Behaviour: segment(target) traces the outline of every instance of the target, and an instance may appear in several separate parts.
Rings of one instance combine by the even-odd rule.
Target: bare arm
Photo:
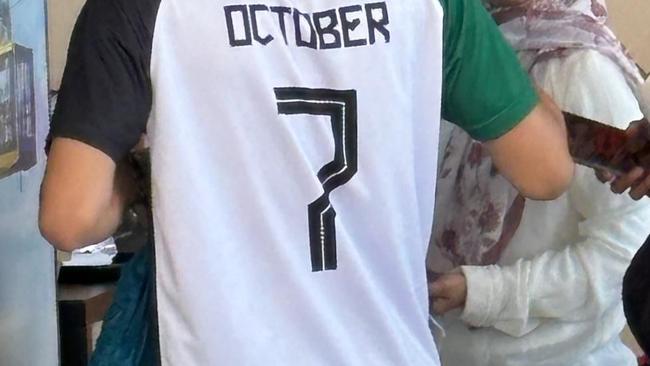
[[[129,169],[123,164],[117,164],[102,152],[79,141],[63,138],[56,138],[52,145],[41,190],[41,200],[39,216],[39,224],[42,234],[52,245],[61,250],[69,251],[104,240],[117,229],[126,206],[134,197],[135,189]]]
[[[540,91],[541,101],[530,114],[513,129],[501,137],[485,143],[499,171],[528,198],[543,200],[549,200],[557,198],[567,189],[572,180],[575,166],[569,152],[565,125],[563,116],[555,104],[547,95]]]
[[[101,241],[113,233],[119,224],[123,211],[136,191],[129,175],[130,165],[120,163],[145,131],[151,110],[153,97],[150,73],[153,33],[158,7],[125,0],[115,1],[92,0],[86,2],[77,20],[70,42],[66,66],[50,130],[54,138],[42,187],[39,222],[42,233],[53,245],[65,251]]]

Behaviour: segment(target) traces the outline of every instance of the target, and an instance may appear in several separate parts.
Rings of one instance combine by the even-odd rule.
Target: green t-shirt
[[[443,118],[461,127],[477,140],[490,140],[501,136],[510,130],[529,114],[538,102],[538,97],[528,76],[520,64],[513,50],[506,41],[495,23],[479,0],[440,0],[444,13],[444,44],[443,97],[442,112]]]

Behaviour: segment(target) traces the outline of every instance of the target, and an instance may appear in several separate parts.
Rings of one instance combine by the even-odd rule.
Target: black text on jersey
[[[269,6],[261,4],[224,6],[224,10],[230,45],[234,47],[251,46],[255,43],[266,46],[275,40],[280,34],[286,45],[316,49],[335,49],[371,45],[375,44],[378,38],[383,39],[385,43],[390,43],[389,19],[388,10],[385,2],[376,2],[362,5],[353,5],[313,13],[303,12],[295,8],[279,6]],[[261,25],[273,24],[275,29],[262,29]]]
[[[291,87],[287,88],[276,88],[275,93],[277,100],[278,113],[282,115],[300,115],[329,116],[334,139],[334,159],[319,170],[317,177],[323,188],[323,194],[316,200],[308,205],[308,215],[312,271],[317,272],[337,269],[336,218],[336,211],[330,200],[330,194],[337,188],[349,182],[356,173],[358,167],[357,144],[357,95],[355,90],[312,89]]]

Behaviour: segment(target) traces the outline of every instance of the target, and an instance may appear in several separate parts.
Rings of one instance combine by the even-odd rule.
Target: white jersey
[[[81,15],[73,39],[53,135],[81,139],[119,161],[146,128],[151,147],[156,260],[156,283],[161,359],[164,366],[327,365],[438,365],[438,356],[428,326],[428,303],[425,260],[433,215],[441,93],[443,20],[441,4],[436,0],[358,2],[354,0],[305,1],[269,0],[250,2],[238,0],[89,0]]]
[[[437,365],[439,360],[428,327],[428,301],[424,262],[432,221],[441,94],[442,14],[438,0],[390,1],[366,4],[347,0],[254,3],[199,0],[162,0],[157,17],[152,47],[151,78],[154,92],[153,109],[148,127],[152,147],[154,211],[159,329],[163,364],[174,365]]]

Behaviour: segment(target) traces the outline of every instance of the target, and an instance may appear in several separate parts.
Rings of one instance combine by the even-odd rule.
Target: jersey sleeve
[[[482,141],[498,138],[510,130],[532,111],[538,102],[538,97],[529,77],[523,69],[514,51],[507,43],[497,26],[483,6],[480,0],[441,0],[445,15],[444,26],[444,77],[442,109],[443,118],[466,130],[474,138]]]
[[[83,8],[73,31],[63,78],[51,124],[50,138],[63,137],[77,140],[97,148],[116,161],[124,157],[137,142],[145,130],[152,103],[152,90],[149,73],[154,23],[160,0],[89,0]]]

